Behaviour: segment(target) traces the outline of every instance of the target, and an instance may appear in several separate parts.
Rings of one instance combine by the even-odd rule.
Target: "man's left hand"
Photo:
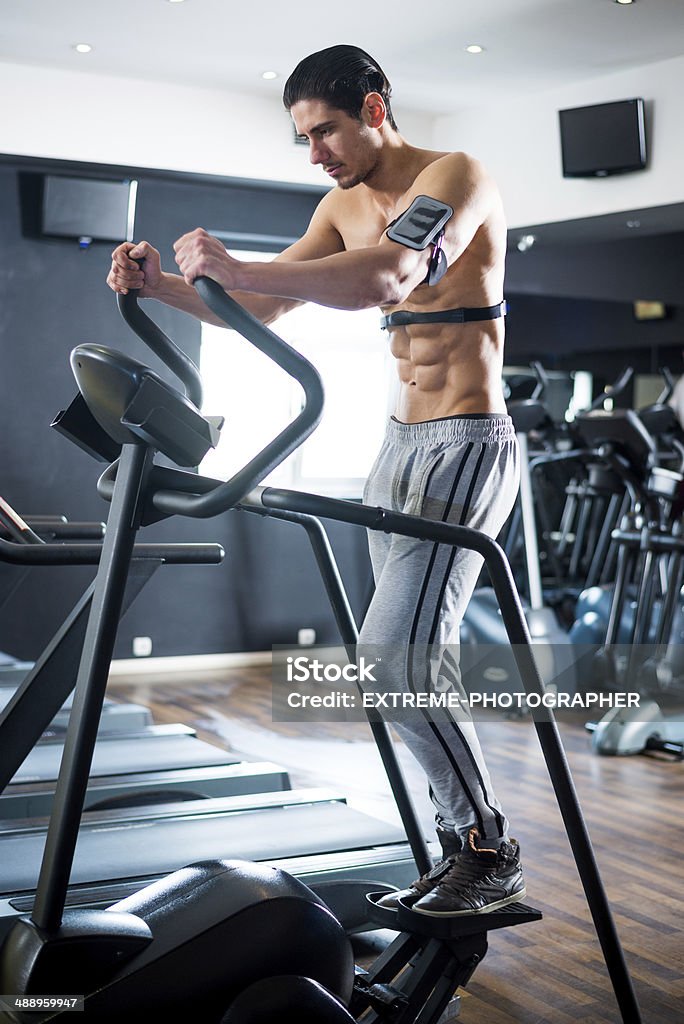
[[[197,277],[206,276],[216,281],[227,291],[238,288],[237,275],[241,265],[240,261],[228,255],[222,243],[202,228],[198,228],[185,234],[174,243],[175,260],[186,282],[191,286]]]

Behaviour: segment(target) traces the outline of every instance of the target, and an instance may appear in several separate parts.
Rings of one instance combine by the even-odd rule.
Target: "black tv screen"
[[[586,177],[601,176],[643,169],[646,165],[646,147],[644,121],[644,104],[641,98],[625,100],[559,111],[563,172],[563,177]]]
[[[119,181],[51,175],[46,175],[43,184],[42,219],[42,231],[44,235],[74,238],[91,241],[129,241],[133,239],[133,235],[137,182],[129,180]]]

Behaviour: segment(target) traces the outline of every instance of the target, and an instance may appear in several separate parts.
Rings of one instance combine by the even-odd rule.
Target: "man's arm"
[[[405,195],[405,210],[418,195],[427,195],[447,203],[453,207],[454,213],[445,226],[443,246],[449,268],[453,265],[469,246],[478,230],[488,219],[496,208],[501,209],[501,201],[496,184],[480,162],[465,153],[455,153],[446,155],[427,167],[418,177],[412,187]]]
[[[261,293],[280,296],[284,299],[309,301],[344,309],[358,309],[402,303],[425,278],[431,250],[417,251],[390,240],[384,233],[378,245],[350,251],[343,251],[301,262],[297,258],[265,264],[215,259],[206,233],[199,229],[184,236],[175,245],[177,262],[187,282],[205,273],[213,277],[231,294],[235,289],[248,293]],[[450,154],[436,161],[423,171],[398,203],[398,212],[404,212],[416,196],[425,194],[448,203],[454,208],[454,214],[446,226],[444,248],[450,266],[459,258],[489,214],[498,196],[496,188],[479,163],[464,154]]]
[[[147,242],[135,243],[125,243],[117,248],[112,255],[112,265],[107,281],[114,291],[125,293],[130,289],[138,289],[141,298],[154,298],[170,306],[181,310],[203,321],[225,327],[224,322],[216,317],[201,300],[195,288],[180,275],[162,272],[159,253]],[[274,262],[306,261],[326,256],[343,249],[342,239],[328,218],[325,196],[314,213],[304,236],[275,257]],[[270,323],[289,310],[301,304],[305,300],[230,290],[232,297],[265,323]],[[203,231],[203,235],[213,246],[213,255],[220,260],[231,261],[222,244]],[[134,260],[142,258],[146,261],[142,270]]]
[[[215,240],[201,228],[185,235],[175,243],[176,260],[188,286],[196,277],[205,275],[215,279],[231,296],[243,293],[277,296],[285,310],[305,301],[336,308],[353,310],[402,301],[402,293],[408,295],[426,275],[429,255],[400,247],[384,238],[379,245],[306,260],[278,260],[267,264],[236,260],[219,251]]]

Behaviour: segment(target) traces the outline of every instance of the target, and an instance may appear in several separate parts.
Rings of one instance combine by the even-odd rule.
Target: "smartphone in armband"
[[[438,239],[444,227],[453,214],[453,209],[450,205],[421,194],[414,199],[409,208],[390,224],[386,232],[389,239],[416,250],[423,250]]]

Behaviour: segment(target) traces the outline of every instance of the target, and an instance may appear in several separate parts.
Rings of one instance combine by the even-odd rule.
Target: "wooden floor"
[[[478,726],[495,787],[521,844],[530,903],[544,912],[543,922],[490,934],[490,951],[463,994],[461,1020],[466,1024],[567,1024],[579,1020],[589,1024],[610,1024],[621,1021],[531,721],[507,721],[497,717]],[[562,735],[642,1009],[644,1023],[684,1024],[684,765],[652,757],[600,758],[590,753],[581,721],[561,724]],[[398,820],[366,725],[355,723],[316,725],[272,722],[269,670],[252,668],[237,670],[224,678],[196,676],[181,685],[160,680],[118,682],[111,695],[151,705],[158,722],[181,721],[196,727],[201,736],[249,757],[271,759],[289,768],[294,784],[330,786],[345,793],[352,805],[387,820]],[[422,774],[403,747],[400,754],[426,828],[429,832],[432,815]]]

